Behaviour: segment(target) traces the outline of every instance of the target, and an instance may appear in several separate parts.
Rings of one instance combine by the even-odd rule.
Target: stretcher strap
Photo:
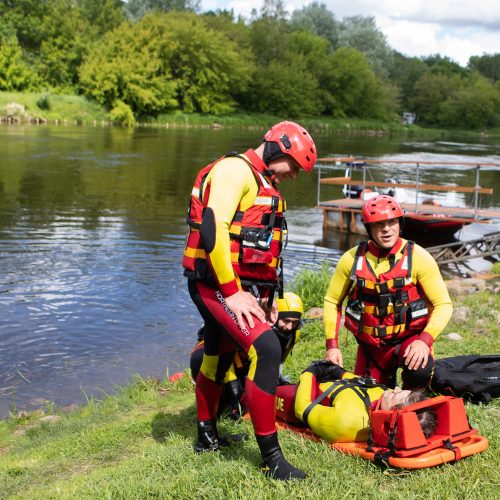
[[[444,447],[453,452],[455,457],[454,460],[456,461],[461,459],[462,457],[461,449],[455,446],[454,447],[449,438],[443,441],[443,443]]]

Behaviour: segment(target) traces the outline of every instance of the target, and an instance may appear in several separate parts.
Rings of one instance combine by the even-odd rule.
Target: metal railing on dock
[[[360,159],[352,157],[342,157],[340,158],[322,158],[318,160],[317,206],[323,208],[324,214],[325,228],[330,224],[327,212],[331,211],[340,212],[340,218],[346,219],[340,221],[339,228],[346,227],[357,232],[359,224],[355,217],[359,218],[359,214],[363,200],[363,194],[373,188],[384,188],[388,191],[400,188],[414,190],[414,202],[404,203],[406,212],[410,211],[412,217],[418,217],[422,220],[439,217],[454,218],[457,223],[462,219],[464,223],[477,222],[486,222],[492,219],[500,219],[500,210],[479,209],[480,195],[491,195],[494,190],[490,187],[485,187],[480,185],[480,171],[485,168],[500,167],[499,163],[485,162],[453,162],[377,159]],[[475,170],[475,186],[464,186],[422,183],[422,169],[453,166],[463,170]],[[473,194],[472,203],[467,207],[443,207],[438,204],[421,202],[423,191],[434,191],[464,193]],[[414,178],[412,182],[393,179],[382,181],[374,180],[371,170],[382,164],[386,166],[398,166],[411,167]],[[325,201],[321,199],[321,185],[335,185],[344,186],[343,190],[345,198]],[[322,177],[324,171],[345,170],[344,177]],[[353,172],[361,173],[361,179],[353,179]],[[356,192],[358,196],[350,196],[352,192]]]

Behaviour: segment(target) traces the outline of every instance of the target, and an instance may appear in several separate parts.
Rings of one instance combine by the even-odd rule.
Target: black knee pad
[[[258,387],[268,393],[274,394],[279,372],[279,367],[281,359],[281,347],[277,337],[270,329],[259,336],[253,345],[257,356],[257,364],[253,381]]]
[[[196,381],[196,379],[200,370],[203,358],[203,348],[199,348],[192,352],[190,359],[190,365],[191,375],[194,381]]]

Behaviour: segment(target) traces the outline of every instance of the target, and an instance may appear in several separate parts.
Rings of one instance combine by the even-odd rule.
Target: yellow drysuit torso
[[[328,397],[328,405],[316,404],[310,412],[307,421],[308,425],[315,434],[329,442],[341,442],[364,441],[368,440],[369,424],[369,415],[365,404],[353,388],[347,388],[335,395],[337,391],[333,390],[333,399]],[[299,385],[295,400],[295,414],[302,421],[304,412],[314,399],[336,382],[317,383],[313,373],[305,372],[300,376]],[[371,402],[378,400],[382,395],[384,391],[380,386],[366,389]],[[345,372],[342,379],[355,378],[354,374]]]

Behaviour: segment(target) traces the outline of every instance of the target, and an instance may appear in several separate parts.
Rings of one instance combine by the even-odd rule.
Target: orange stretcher
[[[477,430],[470,427],[462,398],[439,396],[400,409],[386,410],[375,409],[371,411],[371,442],[357,442],[331,443],[332,449],[397,468],[414,469],[435,466],[454,461],[482,452],[488,448],[488,439],[479,435]],[[320,440],[311,430],[303,427],[292,413],[289,404],[277,409],[278,424],[280,428],[285,428],[301,434],[309,439]],[[436,413],[438,423],[435,431],[429,438],[425,438],[417,418],[416,410],[431,407]]]

